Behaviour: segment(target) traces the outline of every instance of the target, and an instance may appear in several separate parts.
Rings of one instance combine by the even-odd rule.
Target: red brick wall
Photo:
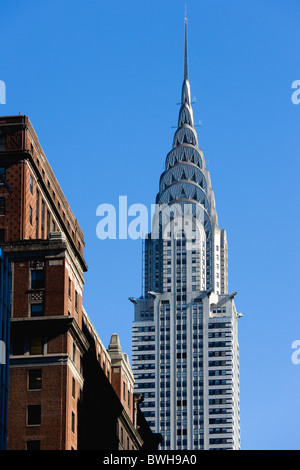
[[[66,386],[66,367],[60,366],[43,366],[42,371],[42,390],[28,390],[28,370],[34,368],[11,368],[10,373],[10,394],[8,418],[8,450],[25,450],[27,440],[33,439],[41,441],[41,449],[48,450],[56,449],[60,450],[65,448],[65,437],[64,418],[66,407],[65,395],[63,392]],[[27,406],[31,404],[41,404],[41,425],[27,426]]]

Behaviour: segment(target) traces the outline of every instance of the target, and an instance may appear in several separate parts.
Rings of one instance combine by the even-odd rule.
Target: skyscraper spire
[[[144,393],[147,398],[142,406],[152,428],[163,435],[164,441],[161,447],[166,450],[189,449],[240,449],[239,414],[239,387],[237,325],[237,314],[232,295],[228,295],[227,249],[226,231],[219,227],[209,172],[205,165],[204,156],[198,144],[198,139],[194,123],[188,74],[187,17],[185,9],[184,57],[184,73],[178,123],[173,140],[172,148],[166,157],[165,171],[161,174],[156,202],[157,209],[153,218],[152,231],[145,239],[144,297],[136,298],[133,328],[133,369],[136,381],[135,388],[138,393]],[[226,378],[219,381],[221,375]]]
[[[191,105],[190,88],[189,80],[188,75],[188,48],[187,27],[187,21],[186,6],[185,9],[185,23],[184,44],[184,73],[182,89],[181,104],[182,105],[186,104],[189,106]]]
[[[186,5],[185,8],[185,32],[184,51],[184,79],[188,80],[188,54],[187,35],[187,18]]]

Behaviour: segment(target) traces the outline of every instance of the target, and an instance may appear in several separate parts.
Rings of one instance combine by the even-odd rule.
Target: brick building
[[[36,134],[27,116],[0,117],[0,243],[11,262],[12,278],[11,350],[10,369],[7,448],[16,450],[31,449],[73,449],[86,448],[87,444],[93,442],[93,448],[126,448],[118,444],[119,416],[123,415],[128,432],[130,448],[139,449],[147,444],[137,431],[134,411],[133,383],[127,390],[130,395],[130,409],[123,406],[113,386],[111,358],[103,346],[82,306],[84,276],[87,266],[83,256],[84,240],[82,230],[74,216],[38,141]],[[95,413],[90,405],[94,402],[95,407],[105,409],[106,421],[98,423],[102,413]],[[120,415],[112,416],[109,409],[113,404]],[[145,430],[149,444],[153,436]],[[128,376],[133,377],[128,363]],[[94,433],[99,428],[102,432]]]
[[[11,298],[11,268],[7,257],[4,255],[3,250],[0,249],[0,450],[6,450],[7,434],[7,423],[8,401],[9,369],[10,336],[10,320]]]

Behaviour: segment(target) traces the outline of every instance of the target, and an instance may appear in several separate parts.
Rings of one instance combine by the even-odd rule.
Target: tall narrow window
[[[72,413],[72,417],[71,428],[73,433],[75,433],[75,415],[73,411]]]
[[[40,425],[41,423],[41,405],[28,405],[27,410],[27,424],[28,426],[35,425]]]
[[[29,210],[29,222],[32,226],[32,208],[30,205]]]
[[[50,231],[50,213],[48,209],[47,211],[47,236],[49,235]]]
[[[75,380],[76,379],[72,378],[72,397],[75,398]]]
[[[44,238],[44,224],[45,208],[45,203],[43,199],[42,198],[41,211],[41,238]]]
[[[0,151],[5,151],[6,149],[6,136],[4,135],[0,135]]]
[[[39,202],[39,192],[37,189],[36,194],[36,238],[38,238],[39,234],[39,212],[40,208],[39,207],[40,203]]]
[[[72,294],[72,282],[70,277],[69,276],[68,283],[68,295],[71,300]]]
[[[78,293],[75,289],[75,309],[77,312],[78,308]]]
[[[6,169],[4,167],[0,167],[0,186],[4,185],[4,181],[6,174]],[[1,139],[1,135],[0,137]]]
[[[31,273],[31,288],[34,289],[39,289],[44,288],[44,272],[41,268],[40,270],[32,270]]]
[[[40,369],[33,369],[28,371],[28,390],[41,390],[42,388],[42,370]]]
[[[31,175],[30,176],[30,186],[29,184],[30,193],[33,194],[33,179]]]
[[[4,197],[0,197],[0,215],[5,215],[5,199]]]

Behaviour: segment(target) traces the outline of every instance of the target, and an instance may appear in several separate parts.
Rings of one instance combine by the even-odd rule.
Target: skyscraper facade
[[[226,231],[219,228],[214,196],[209,173],[206,167],[203,152],[199,147],[194,122],[188,73],[187,22],[185,17],[184,64],[184,74],[178,123],[171,151],[167,154],[164,171],[160,178],[151,232],[145,238],[144,259],[144,293],[140,299],[132,299],[135,309],[133,327],[133,368],[136,392],[144,394],[143,412],[153,430],[162,434],[164,440],[160,448],[173,450],[192,449],[240,449],[239,369],[238,318],[242,315],[237,313],[234,301],[235,293],[228,293],[227,244]]]

